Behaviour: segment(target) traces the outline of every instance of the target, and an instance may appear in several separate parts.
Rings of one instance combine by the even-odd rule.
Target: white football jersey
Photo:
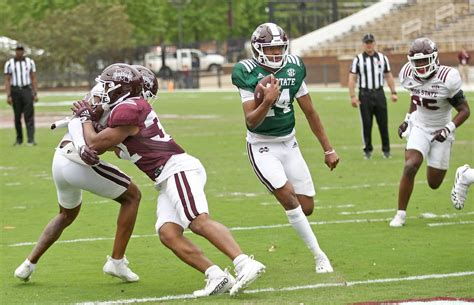
[[[433,77],[428,80],[421,80],[414,76],[413,69],[410,63],[406,63],[400,71],[399,78],[401,85],[410,92],[411,100],[416,106],[416,113],[414,113],[412,120],[413,124],[428,129],[437,129],[441,128],[451,121],[451,112],[452,106],[448,100],[458,93],[461,88],[462,83],[460,75],[457,69],[450,67],[441,65]]]

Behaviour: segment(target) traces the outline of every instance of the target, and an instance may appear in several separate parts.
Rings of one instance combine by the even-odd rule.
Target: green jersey
[[[247,128],[250,132],[266,136],[271,136],[280,137],[288,135],[293,131],[295,124],[295,120],[293,104],[294,99],[306,76],[306,69],[303,62],[298,56],[288,55],[286,64],[276,72],[273,73],[278,80],[281,88],[281,93],[278,101],[271,107],[262,123],[254,129]],[[232,73],[232,82],[237,88],[248,91],[254,92],[259,80],[272,73],[260,66],[254,58],[241,61],[234,66]]]

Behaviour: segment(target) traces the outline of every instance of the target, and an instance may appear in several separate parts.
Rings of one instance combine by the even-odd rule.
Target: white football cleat
[[[331,273],[333,272],[333,268],[327,256],[323,251],[321,254],[317,255],[315,259],[316,261],[316,272],[319,273]]]
[[[460,167],[458,167],[456,171],[454,184],[451,191],[451,200],[453,204],[454,207],[459,210],[463,208],[464,207],[464,203],[467,197],[468,185],[465,184],[461,182],[462,178],[462,175],[471,167],[467,164],[464,165]]]
[[[25,282],[29,281],[32,273],[33,273],[36,267],[36,264],[34,264],[29,261],[29,259],[27,259],[15,270],[14,275],[14,276]]]
[[[107,255],[107,260],[103,268],[103,272],[112,276],[117,277],[121,279],[126,282],[135,282],[139,280],[139,276],[130,270],[129,266],[128,268],[129,263],[125,255],[122,260],[117,260]]]
[[[403,227],[401,226],[405,225],[406,219],[406,214],[404,215],[397,213],[394,217],[390,222],[390,227]]]
[[[253,256],[254,255],[250,256],[243,262],[238,265],[235,270],[236,274],[236,282],[230,290],[230,296],[235,295],[242,291],[258,278],[261,274],[265,272],[265,265],[255,260]]]
[[[201,297],[224,294],[229,291],[235,283],[235,280],[233,276],[229,274],[226,268],[223,273],[216,277],[209,277],[205,279],[207,285],[203,289],[194,291],[193,294],[196,297]]]

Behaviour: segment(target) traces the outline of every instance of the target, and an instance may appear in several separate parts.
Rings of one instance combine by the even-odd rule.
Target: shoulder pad
[[[401,83],[404,79],[405,79],[412,76],[413,75],[413,71],[411,66],[409,62],[407,62],[402,68],[400,71],[399,75],[399,79]]]
[[[287,58],[288,63],[296,64],[296,65],[300,66],[304,66],[303,62],[300,57],[299,57],[295,55],[288,55]]]
[[[114,128],[112,127],[131,125],[139,125],[139,121],[140,113],[144,110],[134,101],[127,100],[119,104],[113,108],[110,114],[108,122],[108,126]]]

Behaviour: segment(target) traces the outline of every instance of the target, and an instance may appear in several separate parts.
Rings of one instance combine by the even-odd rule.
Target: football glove
[[[84,145],[79,148],[79,153],[81,160],[85,162],[86,164],[91,166],[96,165],[99,163],[99,158],[97,153],[98,152],[90,148],[86,145]]]
[[[89,103],[88,103],[84,101],[78,101],[74,103],[73,102],[73,107],[71,109],[76,116],[77,117],[81,118],[82,121],[95,121],[96,119],[95,113]]]
[[[449,122],[446,126],[442,128],[437,130],[432,133],[433,137],[431,141],[432,142],[436,141],[435,140],[439,142],[444,142],[448,137],[456,128],[455,124],[453,122]]]
[[[408,130],[409,127],[410,113],[407,113],[405,118],[404,122],[401,123],[398,129],[398,134],[400,138],[406,137],[408,134],[407,130]]]

